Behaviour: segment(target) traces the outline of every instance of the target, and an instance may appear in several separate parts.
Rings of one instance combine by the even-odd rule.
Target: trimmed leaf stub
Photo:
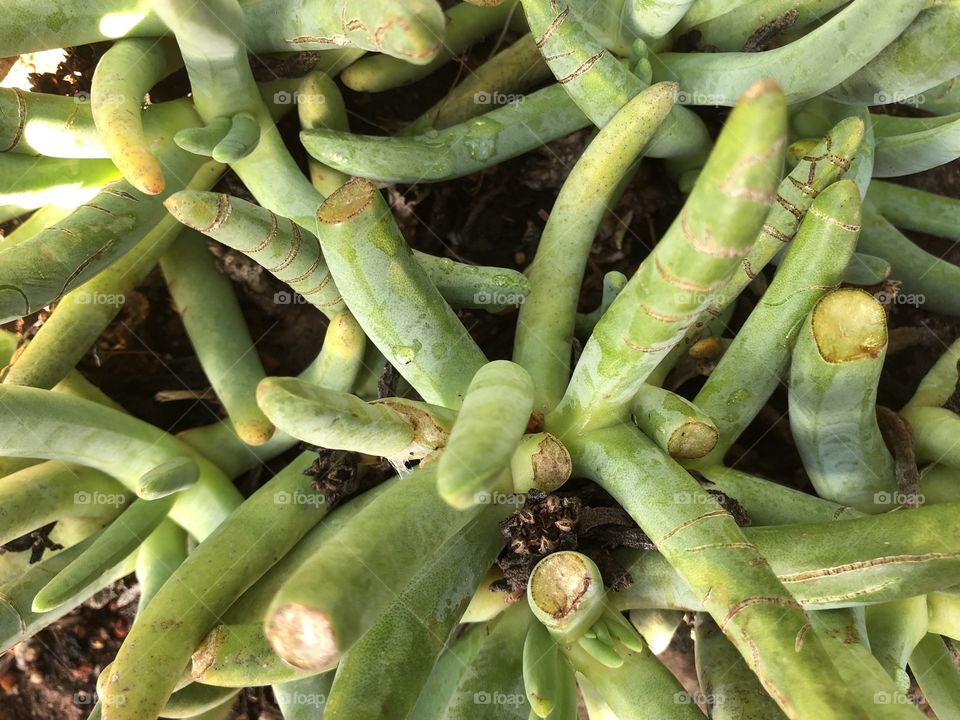
[[[571,551],[563,551],[548,556],[533,569],[528,586],[528,602],[536,617],[552,632],[572,642],[590,628],[603,612],[603,598],[605,590],[600,572],[595,563],[583,554]]]
[[[883,307],[871,294],[859,289],[843,288],[826,295],[813,309],[812,328],[817,347],[824,360],[830,363],[844,363],[870,357],[876,357],[885,349],[887,342],[887,331],[886,314]]]
[[[361,178],[353,178],[330,196],[320,207],[317,212],[317,220],[322,224],[338,224],[346,221],[362,213],[374,200],[376,189],[368,180]]]
[[[304,670],[320,672],[335,666],[339,659],[341,652],[335,637],[331,621],[327,614],[305,606],[293,603],[281,607],[272,617],[267,632],[268,638],[275,651],[286,662],[292,666]]]

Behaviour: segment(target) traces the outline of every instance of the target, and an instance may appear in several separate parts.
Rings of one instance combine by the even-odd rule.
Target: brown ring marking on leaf
[[[750,608],[763,605],[801,610],[802,606],[793,597],[761,596],[753,596],[732,604],[719,624],[722,631],[738,615],[742,612]]]
[[[886,565],[913,564],[921,563],[931,560],[948,560],[960,558],[960,553],[949,553],[931,552],[920,554],[908,554],[880,557],[869,560],[857,561],[827,568],[822,568],[781,575],[779,580],[783,583],[803,582],[820,578],[833,576]]]
[[[296,258],[299,255],[302,243],[302,234],[299,227],[292,224],[293,236],[287,255],[281,263],[274,267],[268,268],[269,272],[276,274],[282,271],[290,265]]]
[[[779,193],[776,193],[775,199],[778,204],[793,215],[800,222],[803,218],[804,212],[788,201]]]
[[[315,260],[310,267],[299,275],[288,279],[287,282],[292,286],[302,283],[314,273],[318,268],[323,260],[322,255],[319,249],[319,244],[317,241],[317,251]]]
[[[791,238],[771,224],[765,223],[762,228],[762,231],[780,242],[785,244],[790,242]]]
[[[687,552],[697,552],[715,549],[729,548],[730,549],[744,549],[759,553],[757,546],[749,542],[733,542],[731,543],[713,543],[696,546],[684,549]]]
[[[246,249],[239,250],[246,254],[256,254],[266,249],[275,239],[277,235],[279,222],[277,215],[271,211],[268,211],[270,219],[270,228],[267,234],[261,242],[252,248]]]
[[[331,273],[328,271],[321,279],[319,283],[311,289],[304,291],[300,292],[301,295],[306,296],[315,294],[319,292],[331,281],[332,277]]]
[[[557,78],[558,84],[566,84],[577,79],[592,69],[596,64],[605,54],[607,50],[601,50],[600,52],[588,58],[571,73],[566,76]]]
[[[691,313],[674,314],[657,311],[648,306],[646,303],[640,302],[640,307],[645,314],[657,321],[667,323],[685,323],[693,321],[699,315],[699,311],[695,311]]]
[[[686,521],[664,534],[655,544],[659,547],[668,540],[682,531],[699,522],[715,518],[726,518],[732,521],[732,516],[725,510],[719,509],[709,511]]]
[[[685,205],[680,214],[681,231],[684,237],[695,250],[708,256],[722,258],[733,258],[742,257],[751,247],[726,247],[712,241],[712,234],[709,228],[705,228],[706,238],[702,240],[691,231],[688,225],[688,211]]]
[[[548,26],[540,38],[536,40],[535,44],[538,49],[542,49],[545,44],[556,32],[565,20],[569,13],[569,7],[565,8],[559,12],[555,3],[551,2],[551,5],[557,14],[552,22]]]
[[[217,212],[214,219],[209,226],[202,228],[197,228],[198,231],[205,234],[220,229],[227,221],[232,213],[232,205],[229,195],[220,192],[217,197]]]
[[[811,206],[808,211],[810,214],[824,222],[841,228],[850,232],[860,232],[861,226],[857,224],[846,223],[824,212],[815,206]]]
[[[18,125],[13,137],[11,144],[1,152],[11,151],[19,144],[22,139],[25,127],[26,119],[26,113],[25,100],[22,89],[17,88],[12,88],[17,101],[18,121]]]
[[[294,44],[323,44],[341,46],[345,46],[349,44],[349,39],[343,35],[335,35],[327,37],[305,35],[303,36],[297,36],[286,40],[287,43]]]
[[[630,349],[643,353],[658,352],[668,350],[673,347],[676,343],[670,342],[647,346],[640,345],[632,341],[624,336],[623,341]]]
[[[726,279],[708,285],[704,285],[697,283],[688,281],[672,273],[664,267],[659,257],[654,256],[654,265],[664,282],[680,289],[697,293],[706,294],[711,294],[719,290],[726,285]]]
[[[102,192],[117,197],[135,202],[139,202],[140,198],[125,190],[119,190],[111,186],[107,186],[103,188]]]

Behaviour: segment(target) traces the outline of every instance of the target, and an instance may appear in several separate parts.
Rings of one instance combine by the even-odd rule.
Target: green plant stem
[[[764,691],[733,645],[726,639],[712,618],[706,614],[697,613],[694,627],[696,667],[701,690],[711,718],[715,720],[777,720],[785,717],[776,704]]]
[[[482,112],[488,104],[500,97],[517,96],[553,77],[542,57],[531,35],[526,34],[518,40],[470,72],[460,83],[403,131],[405,135],[422,133],[431,129],[442,130],[467,121]]]
[[[116,42],[101,58],[94,72],[91,88],[91,113],[99,135],[109,156],[126,180],[143,194],[156,195],[163,191],[165,183],[162,168],[154,154],[144,130],[141,113],[144,97],[156,83],[182,66],[176,44],[170,40],[158,41],[151,39],[127,39]]]
[[[433,676],[423,692],[432,696],[432,710],[423,697],[411,715],[412,720],[443,720],[455,718],[466,720],[482,720],[486,718],[500,718],[511,720],[528,717],[530,710],[523,688],[521,663],[523,643],[532,616],[524,603],[516,603],[489,625],[477,627],[479,638],[464,637],[468,644],[478,643],[477,647],[468,649],[466,655],[459,652],[460,643],[453,645],[452,652],[446,653],[449,661],[443,669],[445,677],[435,684]]]
[[[866,64],[899,36],[927,5],[926,0],[905,0],[894,7],[880,7],[871,0],[856,0],[841,11],[803,37],[780,48],[753,53],[666,53],[651,57],[655,80],[675,80],[688,95],[690,104],[733,106],[740,95],[759,77],[771,77],[783,88],[788,104],[794,104],[821,94],[843,81]],[[874,30],[868,34],[859,31],[867,25]]]
[[[512,509],[507,505],[487,505],[480,514],[441,546],[379,617],[376,622],[348,652],[340,662],[327,705],[325,718],[333,720],[375,715],[383,708],[389,707],[397,716],[405,716],[416,703],[422,686],[426,682],[447,638],[456,625],[487,568],[493,563],[504,542],[496,526]],[[403,674],[392,674],[388,670],[403,665]]]
[[[130,572],[133,566],[132,558],[111,568],[104,574],[56,609],[44,612],[37,612],[32,609],[32,601],[39,590],[74,559],[95,542],[98,535],[94,534],[72,546],[31,566],[21,575],[0,586],[0,651],[5,652],[18,643],[32,636],[76,607],[100,590],[110,585]]]
[[[842,609],[822,611],[810,614],[812,625],[833,657],[836,676],[834,680],[842,683],[867,711],[871,720],[920,720],[924,717],[897,686],[871,654],[861,612],[856,609]]]
[[[179,438],[209,459],[232,479],[296,446],[298,439],[278,430],[267,443],[259,446],[249,445],[240,440],[228,422],[220,421],[213,424],[190,429],[179,434]],[[361,330],[349,312],[345,310],[330,320],[324,339],[324,343],[318,356],[300,375],[301,379],[337,391],[346,392],[351,388],[363,363],[365,339]]]
[[[296,95],[298,115],[302,129],[325,128],[344,131],[349,129],[347,113],[343,97],[335,80],[325,72],[316,69],[304,77]],[[350,178],[350,176],[323,165],[312,158],[308,158],[309,175],[313,186],[325,197],[333,193]]]
[[[167,520],[163,522],[143,540],[137,553],[136,566],[136,574],[140,589],[137,612],[138,616],[142,614],[146,606],[187,556],[187,538],[184,530],[171,521]]]
[[[378,616],[422,564],[421,558],[428,557],[450,536],[472,519],[473,513],[461,513],[450,507],[436,495],[436,465],[421,465],[406,478],[386,491],[368,506],[325,547],[300,566],[275,596],[267,616],[266,633],[277,654],[293,667],[316,672],[330,669],[375,622]],[[360,607],[348,598],[364,597]],[[329,577],[338,577],[338,583],[329,583]]]
[[[371,136],[318,128],[301,132],[301,140],[308,153],[317,160],[343,172],[377,181],[414,183],[433,182],[461,177],[498,164],[587,126],[590,122],[571,100],[560,84],[554,84],[524,97],[522,102],[513,102],[471,119],[438,131],[429,130],[417,135],[394,137]]]
[[[864,124],[860,118],[850,116],[840,121],[807,151],[777,189],[776,200],[770,208],[755,242],[728,284],[719,290],[710,306],[697,322],[687,331],[686,342],[693,342],[702,331],[705,324],[715,318],[736,299],[764,267],[776,257],[795,236],[803,217],[819,194],[846,173],[864,138]]]
[[[380,193],[366,180],[354,179],[328,198],[317,213],[323,253],[345,301],[368,337],[426,402],[455,409],[460,405],[470,379],[485,361],[484,355],[413,257]]]
[[[468,625],[464,632],[448,641],[443,652],[438,659],[418,698],[417,703],[410,715],[411,720],[442,720],[461,680],[477,658],[481,648],[502,616],[498,616],[489,622]]]
[[[682,339],[685,329],[705,310],[714,293],[725,285],[754,240],[770,204],[781,166],[786,118],[782,93],[773,84],[762,82],[751,88],[731,115],[678,219],[674,222],[601,319],[584,349],[562,401],[547,418],[547,429],[565,440],[564,433],[573,427],[584,428],[625,420],[633,397],[666,354]]]
[[[260,406],[277,427],[292,436],[323,448],[348,450],[377,456],[392,457],[411,455],[416,439],[415,427],[400,412],[383,403],[366,403],[350,393],[334,391],[293,378],[267,378],[259,386],[257,396]]]
[[[719,463],[726,452],[756,415],[779,384],[802,324],[814,305],[829,289],[838,285],[853,253],[860,227],[860,198],[858,189],[852,181],[842,180],[831,185],[816,198],[805,216],[786,256],[771,284],[708,379],[692,402],[717,424],[721,437],[712,453],[696,462],[700,467]]]
[[[931,709],[940,717],[951,717],[960,712],[960,673],[942,639],[935,634],[927,634],[920,640],[909,659],[910,669]]]
[[[376,93],[405,86],[424,78],[456,59],[462,53],[488,36],[503,29],[514,9],[517,0],[512,0],[493,7],[480,7],[462,2],[452,6],[446,12],[446,26],[439,52],[429,63],[415,65],[405,60],[380,54],[370,55],[360,59],[341,73],[342,82],[353,91]]]
[[[603,315],[628,282],[628,278],[622,273],[618,271],[611,271],[604,274],[601,304],[590,313],[577,313],[575,323],[575,333],[578,338],[588,338]]]
[[[713,422],[691,402],[672,392],[645,383],[634,398],[631,409],[632,415],[638,427],[672,457],[680,459],[693,459],[705,456],[715,447],[720,434]]]
[[[898,601],[866,606],[865,617],[871,652],[905,695],[909,691],[911,680],[906,671],[907,663],[917,645],[927,633],[928,618],[926,598],[921,595]]]
[[[792,356],[789,384],[790,427],[808,475],[820,497],[870,513],[887,510],[897,494],[897,483],[893,457],[887,449],[876,419],[876,395],[887,346],[886,311],[871,294],[850,288],[830,292],[815,305],[798,334]]]
[[[930,234],[940,237],[952,239],[960,238],[960,200],[902,185],[877,180],[870,183],[867,199],[877,212],[898,228]]]
[[[73,158],[105,158],[102,141],[97,135],[90,108],[80,97],[70,98],[62,96],[36,92],[26,92],[18,88],[0,88],[0,146],[7,152]]]
[[[278,0],[265,3],[245,3],[245,21],[250,31],[244,39],[251,51],[257,53],[296,52],[326,49],[325,55],[343,52],[337,48],[354,47],[389,54],[419,64],[429,62],[441,48],[438,39],[443,37],[444,16],[434,0],[385,0],[357,6],[348,0],[335,0],[311,12],[303,12],[299,0]],[[11,22],[7,24],[0,48],[0,56],[92,43],[124,37],[157,37],[167,32],[157,10],[146,0],[95,0],[82,6],[66,7],[55,0],[26,1],[18,0],[10,6]]]
[[[508,361],[494,361],[481,367],[471,381],[451,433],[437,465],[437,488],[441,497],[454,508],[464,510],[488,500],[491,494],[502,482],[502,477],[526,430],[534,404],[534,391],[532,378],[522,367]]]
[[[220,617],[219,622],[196,648],[191,659],[191,675],[197,682],[228,687],[243,687],[268,681],[285,682],[293,678],[311,676],[291,667],[278,658],[266,638],[263,621],[274,596],[292,574],[312,556],[331,542],[338,532],[352,520],[361,510],[399,480],[394,478],[363,493],[328,515],[302,537],[299,542],[258,580],[245,591]]]
[[[623,426],[593,431],[570,448],[578,471],[602,485],[638,523],[681,576],[702,598],[702,602],[788,717],[802,717],[816,713],[845,717],[866,717],[842,688],[836,686],[829,677],[832,665],[815,632],[809,632],[809,619],[752,543],[748,542],[730,515],[719,506],[689,474],[636,431]],[[687,501],[676,502],[680,492]]]
[[[253,134],[237,155],[230,134],[223,137],[213,149],[214,158],[222,151],[230,154],[231,167],[263,206],[293,220],[305,228],[315,227],[314,214],[323,198],[307,180],[283,144],[270,110],[261,98],[247,59],[247,48],[241,40],[247,36],[246,27],[255,28],[253,16],[245,18],[237,0],[207,0],[199,4],[184,0],[154,0],[152,8],[174,32],[191,82],[192,98],[202,122],[208,127],[226,121],[231,127],[242,121]],[[417,0],[417,4],[428,5],[430,0]]]
[[[725,52],[737,52],[756,45],[757,40],[775,40],[781,33],[806,28],[850,1],[848,0],[768,0],[763,5],[735,0],[727,7],[720,7],[721,3],[709,0],[694,3],[689,13],[679,22],[678,33],[686,33],[694,30],[699,33],[699,45]]]
[[[536,409],[542,413],[549,412],[559,403],[569,380],[571,347],[581,284],[594,237],[601,222],[622,190],[622,182],[658,127],[663,123],[675,100],[675,85],[664,83],[646,89],[631,100],[609,121],[584,151],[564,183],[542,234],[535,258],[527,272],[531,287],[530,295],[520,309],[514,352],[515,361],[529,371],[536,384]]]
[[[613,55],[602,48],[584,28],[575,14],[549,0],[523,0],[523,8],[536,43],[554,75],[573,100],[597,127],[603,127],[630,99],[644,90],[649,84],[633,73]],[[681,158],[692,167],[700,167],[709,147],[709,136],[701,119],[686,108],[675,106],[650,141],[646,154],[653,157]],[[672,82],[672,78],[658,78]]]
[[[960,297],[955,289],[960,287],[960,268],[922,249],[913,243],[890,222],[868,201],[863,207],[863,227],[858,246],[865,252],[887,258],[891,263],[893,277],[902,282],[901,293],[914,296],[914,304],[922,304],[926,310],[960,316]]]
[[[82,159],[47,157],[34,157],[12,153],[0,154],[0,206],[4,206],[3,222],[49,204],[76,207],[88,201],[98,193],[103,186],[117,178],[117,170],[110,161],[96,159]]]
[[[0,544],[8,542],[56,520],[70,517],[87,518],[105,523],[117,516],[133,497],[129,491],[116,481],[98,470],[52,461],[48,461],[19,470],[0,479]]]
[[[695,3],[695,0],[639,0],[639,2],[624,2],[624,9],[627,14],[626,20],[643,38],[656,39],[664,37],[676,26]]]
[[[284,720],[315,720],[323,716],[335,673],[329,672],[275,685],[272,688],[275,698],[283,716]]]
[[[33,599],[32,610],[39,612],[45,612],[61,606],[126,558],[132,558],[145,538],[164,521],[175,499],[169,496],[158,500],[135,500],[114,520],[98,534],[94,542],[44,586]]]
[[[804,607],[811,610],[852,607],[867,603],[895,602],[927,593],[932,597],[954,585],[957,569],[957,557],[954,549],[939,542],[941,523],[954,524],[949,515],[956,503],[921,508],[922,514],[915,517],[897,517],[900,513],[856,518],[835,523],[828,519],[805,523],[776,526],[744,528],[743,534],[767,559],[780,580]],[[622,591],[610,595],[610,602],[619,609],[646,608],[703,609],[703,603],[685,583],[662,555],[652,551],[631,551],[620,558],[631,575],[642,580]],[[947,607],[950,603],[933,601],[934,610]],[[886,539],[894,532],[902,534],[894,544]],[[861,546],[857,538],[869,538]]]
[[[157,717],[172,692],[194,649],[234,600],[260,577],[327,513],[323,496],[310,489],[311,479],[303,474],[315,456],[311,453],[303,453],[242,504],[203,542],[182,563],[149,603],[121,646],[106,678],[100,681],[105,720],[140,720]],[[237,562],[237,548],[243,548],[242,562]],[[147,665],[153,671],[146,677],[141,671]],[[256,534],[255,542],[250,542],[251,532]]]
[[[146,494],[151,487],[179,487],[197,481],[191,489],[179,493],[171,517],[198,538],[205,538],[239,502],[239,494],[219,470],[185,445],[154,427],[119,411],[88,401],[45,390],[5,385],[0,387],[0,429],[5,454],[63,460],[95,468],[115,477],[134,492]]]
[[[894,122],[889,125],[890,133],[877,135],[876,154],[873,172],[875,177],[894,177],[918,173],[950,162],[960,157],[960,117],[952,115],[946,118],[920,119],[921,122]],[[896,130],[903,131],[892,134]]]
[[[827,522],[861,516],[861,512],[804,492],[783,486],[768,480],[719,465],[699,469],[706,480],[705,488],[717,490],[734,499],[743,506],[755,525],[779,525],[800,522]]]
[[[197,683],[192,683],[173,693],[162,710],[162,718],[195,718],[202,714],[216,709],[225,704],[232,705],[232,700],[239,693],[237,689],[208,686]]]
[[[160,203],[151,201],[126,181],[118,181],[105,186],[92,201],[80,207],[64,220],[20,244],[0,252],[3,271],[0,275],[0,316],[8,319],[30,313],[75,288],[105,269],[144,239],[165,215],[165,210]],[[168,138],[156,155],[169,176],[166,191],[173,192],[210,175],[202,159],[177,149]],[[194,115],[187,104],[179,107],[185,119]],[[46,272],[42,276],[35,271],[41,263]]]
[[[868,63],[829,93],[832,98],[853,104],[873,105],[902,102],[960,74],[960,58],[953,54],[942,52],[960,32],[960,6],[951,2],[931,6],[921,12],[912,23],[889,45]]]
[[[169,292],[202,368],[231,421],[239,438],[250,444],[259,445],[269,440],[275,428],[256,404],[256,387],[266,375],[229,279],[219,272],[202,236],[192,230],[182,232],[161,259],[160,263]]]

